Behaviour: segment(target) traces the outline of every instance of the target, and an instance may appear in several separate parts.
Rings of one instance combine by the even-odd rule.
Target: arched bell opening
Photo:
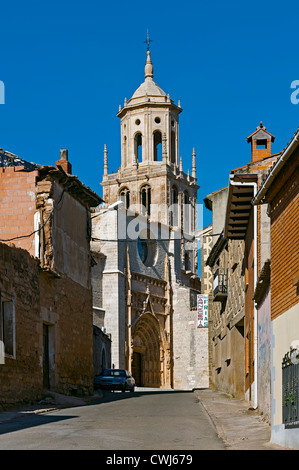
[[[142,163],[142,135],[139,131],[135,136],[134,141],[134,147],[135,161],[140,163],[141,161]]]
[[[154,157],[154,161],[162,161],[162,135],[160,131],[154,131],[153,136],[153,141]]]

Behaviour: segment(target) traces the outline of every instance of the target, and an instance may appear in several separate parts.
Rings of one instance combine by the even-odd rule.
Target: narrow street
[[[217,435],[214,427],[199,401],[195,393],[179,391],[162,391],[137,389],[136,393],[104,392],[104,397],[99,403],[83,406],[52,411],[38,415],[25,417],[8,422],[0,424],[0,450],[152,450],[220,450],[225,449],[224,443]]]

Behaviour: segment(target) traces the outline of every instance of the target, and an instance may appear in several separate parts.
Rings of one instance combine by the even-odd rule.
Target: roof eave
[[[229,239],[242,240],[245,238],[247,230],[252,207],[252,200],[254,196],[254,184],[257,180],[257,174],[234,174],[236,175],[231,175],[227,200],[225,221],[224,230],[224,237]],[[250,185],[244,185],[244,183],[253,183]],[[231,183],[233,179],[234,184]]]
[[[39,173],[41,178],[45,177],[48,175],[62,185],[69,194],[86,206],[91,207],[95,207],[102,203],[103,199],[96,193],[86,186],[79,180],[77,176],[67,174],[61,169],[57,169],[51,166],[43,166],[39,168]]]
[[[253,200],[253,205],[257,205],[262,204],[267,202],[266,198],[268,190],[271,186],[272,182],[284,166],[292,154],[294,150],[298,147],[299,141],[299,128],[294,135],[291,141],[287,146],[269,173],[263,184],[259,190],[257,194]]]

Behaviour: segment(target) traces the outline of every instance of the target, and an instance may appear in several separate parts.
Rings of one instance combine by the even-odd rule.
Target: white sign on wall
[[[197,311],[198,317],[197,326],[200,327],[208,327],[208,295],[206,294],[198,294],[197,297]]]
[[[0,364],[5,364],[5,355],[4,344],[0,339]]]

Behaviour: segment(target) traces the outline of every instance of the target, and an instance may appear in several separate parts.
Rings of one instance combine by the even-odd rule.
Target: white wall
[[[272,343],[272,367],[271,371],[272,393],[272,402],[271,407],[272,411],[271,428],[271,442],[282,446],[299,449],[299,428],[290,429],[286,429],[282,423],[282,360],[285,354],[290,350],[290,346],[292,342],[299,339],[299,304],[298,304],[272,321],[271,329]]]

